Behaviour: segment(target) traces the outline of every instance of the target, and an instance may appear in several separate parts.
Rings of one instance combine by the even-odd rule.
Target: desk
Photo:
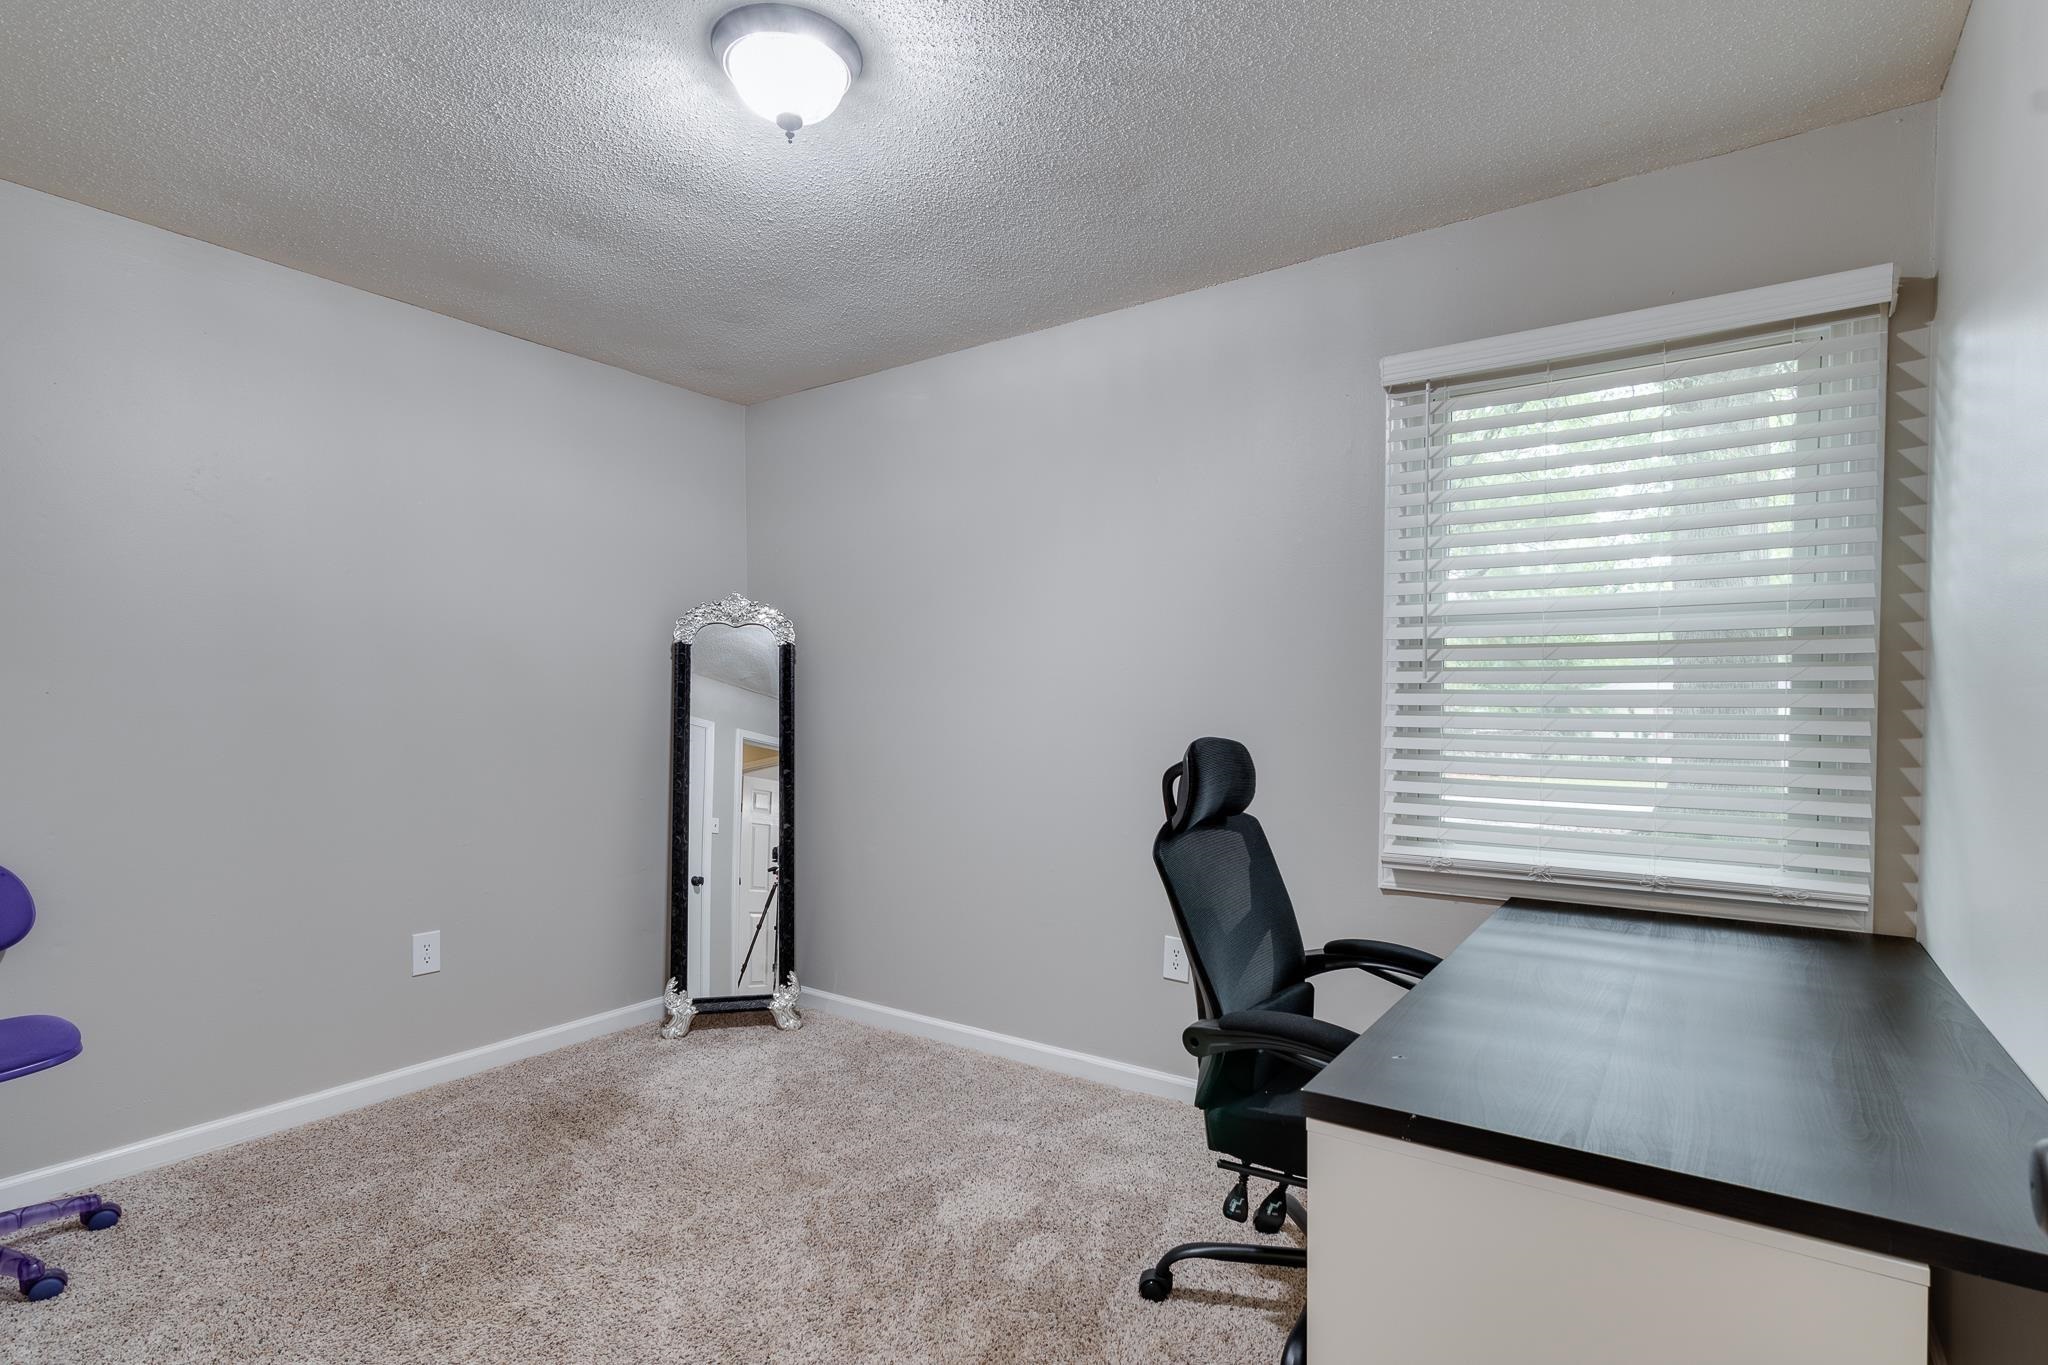
[[[1310,1335],[1317,1360],[1683,1365],[1924,1362],[1929,1266],[1941,1266],[2048,1290],[2048,1239],[2031,1218],[2027,1164],[2032,1144],[2048,1135],[2048,1105],[1915,942],[1895,938],[1517,902],[1503,908],[1305,1088],[1315,1218],[1310,1263]]]

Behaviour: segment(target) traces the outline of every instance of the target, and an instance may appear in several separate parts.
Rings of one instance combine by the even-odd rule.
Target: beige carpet
[[[1181,1267],[1168,1303],[1141,1302],[1135,1280],[1148,1259],[1176,1241],[1254,1236],[1217,1212],[1228,1180],[1210,1164],[1196,1110],[810,1012],[804,1030],[785,1035],[751,1016],[704,1020],[681,1043],[659,1043],[651,1028],[611,1036],[103,1187],[127,1212],[112,1231],[44,1230],[21,1239],[73,1277],[62,1298],[32,1305],[0,1290],[0,1361],[63,1361],[1274,1362],[1302,1301],[1301,1273],[1196,1262]]]

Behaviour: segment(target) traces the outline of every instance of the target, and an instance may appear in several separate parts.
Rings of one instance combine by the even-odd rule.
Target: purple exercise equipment
[[[66,1062],[82,1052],[80,1031],[66,1019],[47,1015],[29,1015],[0,1019],[0,1082],[16,1079]],[[63,1219],[75,1218],[85,1229],[96,1231],[114,1226],[121,1218],[121,1207],[90,1193],[0,1212],[0,1236]],[[13,1275],[25,1297],[32,1301],[51,1298],[63,1292],[69,1280],[66,1272],[14,1247],[0,1245],[0,1276]],[[35,921],[34,901],[19,877],[0,866],[0,952],[11,947],[27,935]]]

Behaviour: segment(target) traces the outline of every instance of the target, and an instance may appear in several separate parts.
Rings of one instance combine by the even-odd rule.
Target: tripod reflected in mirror
[[[776,913],[776,901],[780,886],[779,846],[770,850],[770,860],[768,872],[770,883],[768,894],[762,913],[755,924],[753,933],[739,973],[739,979],[745,980],[755,952],[760,942],[762,929],[769,923]],[[779,965],[774,959],[771,948],[769,977],[771,981],[781,979],[777,969]]]

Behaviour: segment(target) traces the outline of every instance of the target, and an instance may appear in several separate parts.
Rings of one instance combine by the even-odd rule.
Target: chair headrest
[[[34,923],[35,911],[33,899],[24,883],[4,867],[0,867],[0,951],[10,947],[27,935]]]
[[[1181,763],[1166,774],[1168,827],[1176,832],[1239,814],[1248,809],[1255,792],[1255,768],[1247,747],[1234,740],[1206,736],[1190,744]],[[1180,778],[1176,795],[1173,779],[1177,774]]]

